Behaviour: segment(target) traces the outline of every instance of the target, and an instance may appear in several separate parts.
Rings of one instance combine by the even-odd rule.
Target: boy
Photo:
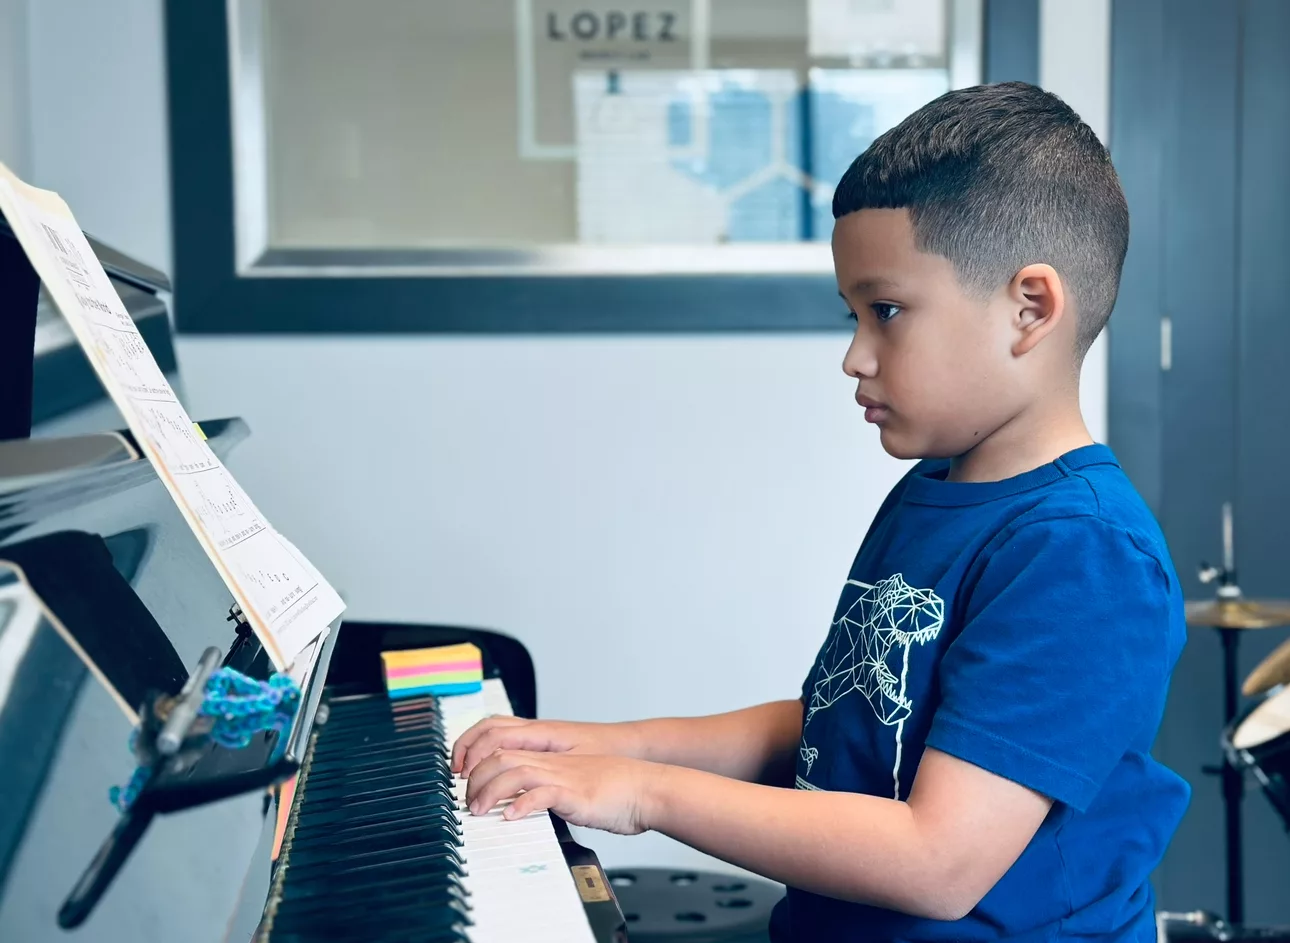
[[[834,624],[798,699],[711,717],[600,725],[489,719],[456,743],[452,763],[469,776],[468,801],[476,815],[515,795],[508,817],[548,807],[571,822],[628,834],[653,829],[789,886],[771,927],[776,940],[1152,940],[1155,936],[1150,876],[1189,800],[1188,786],[1149,756],[1185,633],[1179,584],[1159,529],[1106,447],[1094,444],[1080,417],[1079,364],[1110,314],[1128,241],[1128,210],[1107,152],[1070,107],[1037,87],[1012,83],[950,92],[878,139],[848,170],[835,193],[833,253],[840,292],[857,324],[843,367],[858,383],[856,398],[892,456],[923,459],[889,495],[869,530],[843,589]]]

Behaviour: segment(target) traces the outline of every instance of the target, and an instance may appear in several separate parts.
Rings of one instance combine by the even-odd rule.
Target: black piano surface
[[[66,938],[56,921],[61,905],[119,818],[106,790],[127,780],[135,765],[128,747],[132,724],[103,684],[99,683],[46,618],[41,618],[24,649],[0,664],[8,690],[0,712],[0,886],[0,940],[41,941]],[[235,636],[227,620],[230,595],[147,462],[124,451],[81,467],[28,469],[11,490],[0,476],[0,560],[7,560],[39,538],[67,532],[96,535],[105,542],[114,566],[158,622],[181,665],[194,666],[203,650],[214,643],[227,653]],[[260,834],[265,812],[262,792],[156,819],[85,925],[85,937],[94,940],[222,940]],[[224,455],[247,430],[238,422],[206,425],[215,452]],[[0,446],[0,459],[8,466],[30,441]],[[80,574],[68,573],[69,592],[74,592]],[[17,628],[10,623],[0,635],[0,643]]]
[[[135,765],[129,746],[133,725],[122,706],[139,707],[146,692],[176,693],[207,646],[215,646],[238,669],[264,678],[270,669],[257,641],[230,622],[230,595],[147,461],[139,457],[129,434],[116,432],[64,440],[39,439],[0,441],[0,941],[30,943],[78,938],[103,943],[241,943],[260,938],[273,875],[272,849],[277,818],[276,792],[254,776],[284,779],[306,755],[324,686],[370,685],[379,675],[379,648],[448,640],[441,629],[335,625],[292,728],[240,751],[213,751],[192,768],[161,778],[150,802],[158,809],[127,859],[74,929],[63,929],[69,896],[122,818],[107,796],[109,788],[127,781]],[[517,713],[531,712],[533,680],[521,670],[528,654],[492,650],[485,645],[491,671],[506,682]],[[613,900],[585,905],[598,941],[626,940],[622,916]],[[213,450],[224,460],[249,431],[238,419],[201,423]],[[592,853],[575,845],[557,821],[568,863],[598,866]],[[259,782],[208,803],[193,797],[220,794],[218,784]],[[242,780],[220,776],[249,756]]]
[[[30,380],[21,378],[22,391],[16,394],[8,390],[4,378],[0,381],[0,439],[7,438],[4,411],[30,393],[29,420],[37,435],[72,435],[115,428],[122,422],[69,329],[44,289],[21,285],[21,279],[6,278],[0,289],[0,308],[6,312],[0,323],[0,375],[11,378],[30,369]],[[110,280],[171,385],[179,389],[177,365],[166,300],[172,287],[164,274],[118,252],[87,236]],[[0,214],[0,275],[8,276],[13,268],[27,265],[7,222]],[[10,321],[7,313],[30,303],[29,294],[37,302],[35,323],[18,324]],[[16,367],[6,351],[18,356],[20,348],[30,348],[31,357]],[[8,340],[22,334],[22,342]]]

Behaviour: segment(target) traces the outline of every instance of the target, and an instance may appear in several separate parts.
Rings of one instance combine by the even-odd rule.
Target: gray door
[[[1200,560],[1218,561],[1221,552],[1220,509],[1224,500],[1234,503],[1239,581],[1247,595],[1290,596],[1290,310],[1290,2],[1280,0],[1114,0],[1112,43],[1112,151],[1130,203],[1132,233],[1121,297],[1111,324],[1110,436],[1126,468],[1161,520],[1188,598],[1213,596],[1195,575]],[[1156,755],[1193,783],[1192,805],[1156,879],[1161,908],[1225,910],[1223,815],[1219,782],[1201,767],[1218,763],[1222,704],[1220,643],[1214,630],[1196,629],[1177,670]],[[1251,778],[1244,799],[1246,923],[1290,923],[1290,834]],[[1241,637],[1241,678],[1289,632],[1275,628]]]

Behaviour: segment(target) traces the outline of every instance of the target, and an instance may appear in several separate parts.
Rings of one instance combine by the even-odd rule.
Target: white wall
[[[795,694],[821,640],[854,549],[880,499],[900,472],[861,420],[839,366],[846,338],[839,335],[569,338],[181,338],[177,347],[193,413],[199,417],[241,414],[255,432],[231,464],[270,518],[308,552],[346,595],[356,618],[431,620],[498,627],[519,635],[536,657],[543,713],[589,719],[709,711]],[[170,244],[159,0],[30,0],[34,180],[63,192],[87,229],[144,260],[167,268]],[[608,864],[696,861],[698,856],[655,836],[615,841],[598,834],[589,839]],[[1105,428],[1105,360],[1088,368],[1090,422],[1099,438]],[[1096,57],[1045,77],[1063,95],[1080,86],[1106,62]],[[1044,0],[1045,52],[1054,48],[1057,0]],[[1097,2],[1064,0],[1070,19]]]
[[[183,340],[179,356],[195,415],[245,415],[256,433],[233,462],[240,477],[274,522],[303,547],[348,597],[355,617],[444,621],[501,628],[519,636],[535,655],[543,713],[589,720],[709,712],[796,694],[829,622],[837,593],[865,526],[901,468],[882,453],[851,399],[851,386],[839,369],[844,336],[741,338]],[[617,843],[597,834],[589,840],[608,863],[699,860],[656,835]]]
[[[31,136],[28,115],[30,94],[27,60],[28,39],[27,32],[26,0],[0,0],[0,160],[21,177],[29,173],[28,150]]]
[[[86,232],[152,266],[170,270],[170,224],[162,0],[26,0],[30,81],[30,183],[56,190],[68,201]]]
[[[1110,0],[1040,0],[1040,85],[1060,96],[1081,116],[1108,147],[1110,126]],[[1108,344],[1114,332],[1114,317],[1108,330],[1095,343],[1086,358],[1082,377],[1081,402],[1090,430],[1098,441],[1105,441],[1107,428]]]

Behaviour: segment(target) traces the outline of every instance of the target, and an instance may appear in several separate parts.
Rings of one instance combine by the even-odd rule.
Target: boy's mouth
[[[855,398],[857,402],[864,410],[865,421],[871,423],[878,423],[884,420],[889,415],[889,408],[884,404],[857,391]]]

